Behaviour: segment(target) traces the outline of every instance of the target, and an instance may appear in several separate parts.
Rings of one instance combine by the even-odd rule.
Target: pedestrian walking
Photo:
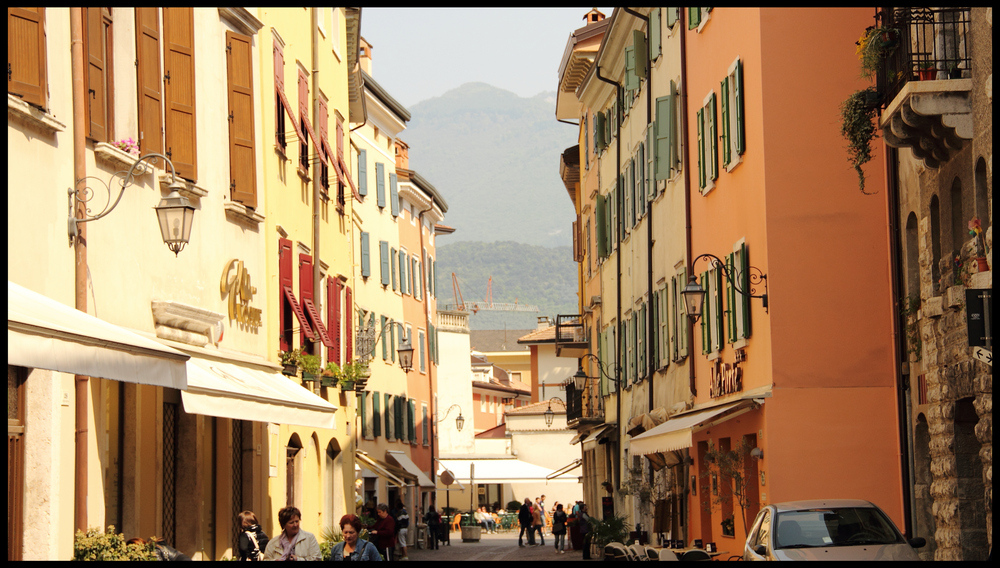
[[[567,516],[561,504],[557,504],[553,516],[553,524],[552,531],[555,541],[555,548],[557,553],[565,553],[566,528]]]
[[[583,559],[587,560],[591,558],[590,553],[592,534],[590,523],[590,518],[588,514],[588,506],[583,502],[580,506],[578,518],[581,532],[584,536],[583,547]]]
[[[526,531],[528,534],[528,545],[534,545],[534,532],[532,528],[532,524],[531,503],[530,498],[525,498],[525,502],[521,506],[518,512],[518,518],[520,527],[519,538],[518,536],[519,547],[524,547],[523,538]]]
[[[335,544],[331,552],[331,560],[336,561],[380,561],[383,560],[375,545],[365,540],[359,539],[360,532],[363,526],[359,517],[353,514],[343,515],[340,521],[340,525],[344,540]]]
[[[375,522],[369,529],[369,534],[375,536],[375,543],[380,553],[385,550],[385,557],[388,562],[394,560],[394,552],[396,539],[395,530],[395,521],[389,513],[388,505],[381,503],[376,507],[376,513],[378,518]]]
[[[542,530],[543,522],[541,516],[541,511],[540,507],[536,506],[532,508],[532,532],[537,531],[540,539],[540,544],[544,547],[544,536]]]
[[[424,517],[424,521],[428,526],[428,534],[431,540],[430,547],[432,549],[439,549],[439,536],[441,521],[441,517],[432,504]]]
[[[547,525],[547,515],[545,505],[545,497],[544,493],[541,497],[536,500],[536,504],[540,510],[540,513],[542,521],[541,529],[539,530],[543,530]]]
[[[240,561],[257,561],[262,560],[264,551],[268,543],[269,538],[263,531],[259,525],[256,515],[251,511],[243,511],[237,517],[237,524],[242,528],[238,538],[238,553]]]
[[[279,510],[278,519],[282,532],[280,536],[269,541],[265,549],[264,560],[314,561],[322,559],[318,542],[314,534],[300,529],[301,511],[292,505]]]

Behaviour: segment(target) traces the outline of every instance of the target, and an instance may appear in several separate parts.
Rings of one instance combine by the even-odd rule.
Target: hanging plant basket
[[[872,142],[877,136],[877,128],[875,122],[877,111],[879,107],[879,95],[875,87],[870,87],[851,94],[841,105],[841,133],[847,141],[848,160],[857,172],[859,177],[859,187],[864,194],[868,194],[865,190],[865,178],[862,166],[872,159]]]
[[[294,363],[283,363],[283,369],[282,373],[287,376],[296,376],[298,373],[298,366]]]

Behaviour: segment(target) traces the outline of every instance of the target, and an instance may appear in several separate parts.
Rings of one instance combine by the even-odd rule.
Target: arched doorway
[[[298,434],[292,434],[286,446],[286,502],[285,506],[293,506],[300,507],[302,495],[302,444]]]
[[[338,440],[332,439],[328,444],[325,451],[324,476],[324,512],[323,516],[328,526],[336,526],[342,516],[353,511],[353,506],[349,512],[344,498],[349,496],[345,494],[343,455]]]

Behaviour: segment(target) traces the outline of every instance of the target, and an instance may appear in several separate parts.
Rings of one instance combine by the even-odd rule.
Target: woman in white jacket
[[[278,538],[273,538],[268,542],[264,556],[264,560],[292,560],[315,561],[321,560],[321,554],[319,544],[314,535],[300,529],[301,512],[296,507],[285,507],[279,511],[278,518],[282,531]]]

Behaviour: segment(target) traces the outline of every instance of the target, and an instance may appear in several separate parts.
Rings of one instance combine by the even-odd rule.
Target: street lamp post
[[[735,267],[728,269],[723,261],[714,255],[705,253],[698,256],[691,262],[689,273],[689,280],[681,293],[688,316],[694,324],[701,318],[706,292],[698,282],[693,269],[698,260],[703,258],[711,260],[713,267],[719,268],[735,291],[747,298],[760,298],[766,313],[768,307],[767,276],[755,267],[748,267],[749,274],[736,273],[734,278]],[[765,293],[755,296],[756,289],[747,285],[754,285],[763,284]]]

